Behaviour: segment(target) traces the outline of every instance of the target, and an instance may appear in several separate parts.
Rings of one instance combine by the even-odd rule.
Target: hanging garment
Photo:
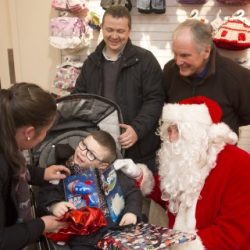
[[[224,21],[221,26],[219,26],[217,30],[214,31],[214,35],[213,40],[217,47],[218,47],[231,50],[241,50],[245,49],[250,48],[250,21],[246,18],[244,17],[244,13],[245,14],[243,10],[238,10],[230,17],[225,17]]]
[[[162,14],[166,12],[166,5],[165,0],[137,0],[137,4],[138,12],[147,14],[151,13]]]
[[[119,6],[124,6],[129,10],[133,9],[132,8],[132,5],[131,0],[101,0],[101,3],[100,4],[102,8],[106,10],[107,9],[112,6],[121,5]]]

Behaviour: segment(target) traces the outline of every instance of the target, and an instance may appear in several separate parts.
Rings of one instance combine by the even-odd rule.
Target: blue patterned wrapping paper
[[[139,250],[161,250],[165,249],[170,246],[176,244],[185,244],[185,242],[192,241],[197,237],[194,234],[182,232],[150,224],[140,223],[134,226],[126,227],[125,226],[124,230],[119,230],[110,232],[104,236],[104,238],[98,242],[98,247],[104,250],[117,250],[115,249],[124,250],[130,250],[134,249]]]

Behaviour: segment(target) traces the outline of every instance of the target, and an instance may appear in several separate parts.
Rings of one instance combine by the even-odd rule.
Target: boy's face
[[[109,154],[109,150],[105,147],[101,145],[90,135],[91,136],[88,136],[83,140],[79,143],[75,151],[74,158],[73,157],[74,163],[75,163],[81,167],[85,168],[92,167],[103,168],[107,168],[109,164],[105,161],[105,160]]]

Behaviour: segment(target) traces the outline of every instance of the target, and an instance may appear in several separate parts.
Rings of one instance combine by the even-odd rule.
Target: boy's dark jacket
[[[125,203],[125,207],[123,213],[124,214],[128,212],[136,214],[139,222],[141,220],[142,202],[142,196],[141,192],[135,185],[134,180],[128,177],[120,171],[117,171],[117,175],[119,180],[119,183],[122,189],[124,195]],[[59,181],[61,182],[57,185],[50,184],[45,186],[39,190],[38,202],[38,209],[41,214],[42,215],[50,213],[47,208],[54,203],[65,201],[65,196],[64,192],[63,181]],[[106,233],[108,228],[115,227],[119,226],[112,223],[108,225],[108,227],[100,230],[96,233],[91,235],[85,236],[77,236],[72,239],[69,243],[71,245],[89,245],[94,246],[102,236]],[[57,164],[63,164],[74,154],[74,150],[68,145],[58,144],[55,148],[55,152]]]

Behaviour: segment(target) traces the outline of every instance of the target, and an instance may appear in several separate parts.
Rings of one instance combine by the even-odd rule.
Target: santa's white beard
[[[205,180],[215,163],[217,152],[214,152],[212,156],[209,149],[208,151],[208,146],[209,142],[206,130],[203,128],[194,128],[193,124],[192,128],[183,126],[181,129],[179,126],[180,137],[177,142],[171,143],[165,137],[165,141],[162,143],[161,148],[158,153],[159,159],[159,173],[161,180],[162,199],[169,201],[169,210],[173,213],[177,213],[179,209],[180,204],[185,207],[191,207],[194,201],[199,195],[204,184]]]

